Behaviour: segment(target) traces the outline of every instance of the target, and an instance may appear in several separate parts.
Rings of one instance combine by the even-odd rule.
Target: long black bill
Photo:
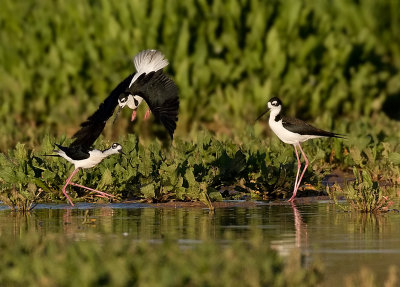
[[[116,121],[120,112],[122,109],[122,108],[120,105],[117,111],[113,120],[112,124],[113,126]]]
[[[269,110],[267,108],[267,110],[262,113],[262,114],[257,117],[256,121],[257,121],[265,115]]]

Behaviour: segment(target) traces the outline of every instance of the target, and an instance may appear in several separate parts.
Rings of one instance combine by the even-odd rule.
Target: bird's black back
[[[89,152],[80,146],[74,146],[66,147],[56,144],[56,145],[60,150],[64,151],[67,156],[74,160],[83,160],[89,158],[90,156]]]
[[[299,119],[282,116],[278,115],[279,119],[278,120],[282,119],[282,124],[284,128],[294,133],[297,133],[301,135],[312,135],[316,136],[333,137],[341,138],[344,137],[338,134],[326,131],[323,130],[315,127]]]
[[[176,128],[176,123],[178,119],[179,105],[178,89],[174,81],[160,71],[140,75],[137,80],[133,83],[131,87],[127,89],[126,94],[138,95],[144,99],[154,115],[166,128],[172,140],[173,134]]]
[[[108,119],[113,115],[115,109],[118,104],[118,99],[119,95],[123,93],[129,86],[134,74],[131,74],[121,82],[118,85],[110,94],[99,107],[97,111],[89,117],[86,121],[81,124],[81,128],[72,136],[76,139],[70,146],[70,148],[75,148],[79,147],[85,151],[89,151],[90,147],[100,135],[104,128]]]

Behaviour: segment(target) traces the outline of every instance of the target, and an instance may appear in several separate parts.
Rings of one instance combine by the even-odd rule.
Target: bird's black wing
[[[164,125],[172,139],[176,127],[176,123],[178,119],[179,105],[178,89],[174,81],[164,74],[163,74],[162,70],[140,75],[138,78],[126,92],[133,95],[139,95],[145,100],[155,117]]]
[[[334,137],[340,138],[344,137],[338,134],[322,130],[315,127],[299,119],[286,117],[282,117],[282,124],[284,128],[294,133],[297,133],[301,135],[311,135],[327,137]]]
[[[100,135],[104,128],[107,120],[113,115],[115,109],[118,104],[118,99],[119,95],[125,91],[129,86],[134,74],[131,74],[121,82],[118,85],[110,94],[99,107],[97,111],[93,114],[84,122],[80,125],[81,127],[72,137],[76,139],[69,147],[76,147],[80,146],[85,150],[89,150],[90,147]]]
[[[74,160],[83,160],[89,158],[90,156],[89,152],[85,150],[83,150],[81,146],[67,147],[62,146],[57,144],[55,144],[60,150],[64,151],[67,156]]]

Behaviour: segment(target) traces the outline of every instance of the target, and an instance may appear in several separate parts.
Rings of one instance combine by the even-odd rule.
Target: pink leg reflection
[[[301,246],[302,238],[304,235],[306,244],[307,246],[308,239],[307,224],[305,224],[302,220],[302,219],[301,215],[296,206],[293,202],[291,202],[291,206],[293,210],[294,219],[295,229],[296,243],[296,247],[300,248]]]

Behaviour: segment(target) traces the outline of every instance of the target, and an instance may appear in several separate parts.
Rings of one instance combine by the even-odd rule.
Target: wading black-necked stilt
[[[145,50],[138,53],[134,58],[134,65],[136,69],[136,73],[131,80],[129,87],[137,80],[140,75],[145,74],[152,72],[156,72],[162,69],[168,65],[168,61],[165,57],[160,51],[154,50]],[[138,107],[141,103],[143,99],[140,95],[136,94],[124,94],[119,97],[118,102],[120,108],[127,106],[134,111],[132,111],[131,121],[134,121],[136,117],[136,111]],[[150,109],[147,110],[143,119],[147,119],[150,115]]]
[[[66,147],[55,144],[60,149],[52,151],[58,154],[45,156],[52,156],[63,157],[68,161],[74,164],[75,168],[71,175],[67,179],[65,184],[62,189],[63,193],[68,200],[71,205],[74,206],[73,202],[68,195],[65,188],[69,185],[80,187],[94,192],[98,194],[97,196],[105,198],[110,198],[114,196],[104,192],[81,185],[71,182],[71,180],[76,173],[81,169],[86,169],[94,167],[107,157],[113,154],[119,153],[123,154],[121,145],[115,142],[110,148],[102,151],[96,149],[90,150],[82,146],[77,146],[77,145]]]
[[[265,112],[264,112],[256,119],[259,120],[266,112],[271,111],[269,119],[269,125],[273,131],[283,143],[292,144],[294,147],[298,164],[297,174],[292,197],[288,201],[293,202],[301,182],[303,176],[308,166],[309,162],[300,144],[301,143],[310,139],[324,137],[330,137],[343,138],[343,136],[338,134],[326,131],[316,128],[301,120],[294,118],[290,118],[283,116],[281,112],[282,108],[282,103],[280,99],[275,97],[268,101],[268,106]],[[298,146],[305,160],[305,166],[299,179],[299,175],[301,164],[297,149]]]
[[[113,114],[115,109],[118,105],[119,101],[127,101],[130,95],[136,95],[145,100],[155,117],[164,125],[172,140],[178,118],[179,105],[178,88],[174,82],[160,70],[140,74],[132,84],[133,74],[124,79],[110,94],[99,107],[97,111],[81,124],[81,128],[72,136],[75,138],[74,145],[84,145],[88,147],[96,140],[103,130],[107,121]],[[122,108],[120,106],[117,115]]]

